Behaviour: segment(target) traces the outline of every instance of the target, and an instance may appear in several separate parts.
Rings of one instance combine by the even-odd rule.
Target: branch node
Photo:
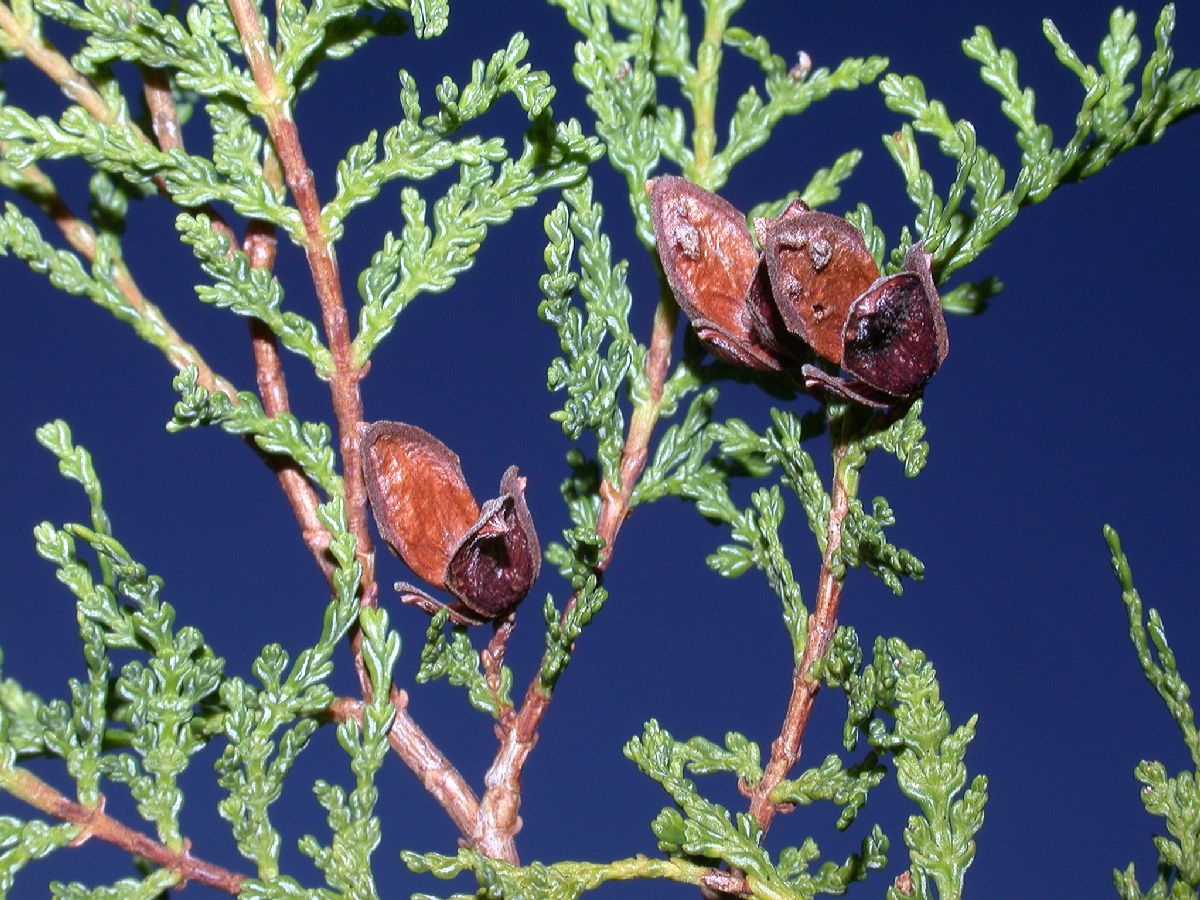
[[[96,821],[105,815],[106,797],[101,793],[96,806],[90,807],[86,821],[80,822],[80,830],[77,836],[67,843],[69,847],[76,848],[86,844],[95,834]]]
[[[726,872],[714,869],[701,876],[700,883],[703,888],[723,894],[748,894],[752,891],[745,877],[730,872]]]

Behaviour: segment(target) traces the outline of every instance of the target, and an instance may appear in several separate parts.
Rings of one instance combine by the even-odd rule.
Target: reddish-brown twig
[[[260,454],[275,474],[301,528],[302,538],[327,580],[332,576],[334,565],[327,552],[330,536],[317,515],[319,498],[313,486],[294,461],[278,455]],[[286,384],[275,336],[263,322],[252,318],[248,321],[258,387],[264,411],[273,418],[290,410]],[[184,149],[183,136],[177,110],[167,77],[161,70],[144,66],[140,68],[143,79],[143,93],[151,115],[152,130],[161,150]],[[271,269],[274,263],[277,244],[273,225],[252,220],[248,225],[242,248],[254,268]],[[207,205],[203,211],[209,216],[213,229],[227,236],[231,254],[237,246],[233,230],[220,214]],[[278,168],[269,164],[264,167],[269,182],[272,175],[278,176]],[[256,450],[252,440],[247,441]]]
[[[347,317],[331,245],[322,223],[312,175],[304,159],[295,125],[281,99],[254,8],[247,2],[233,2],[231,8],[243,39],[243,48],[264,99],[264,115],[288,185],[297,204],[306,232],[305,248],[312,272],[335,370],[331,382],[346,488],[347,514],[364,573],[361,603],[374,604],[373,548],[367,524],[366,497],[359,459],[357,427],[362,418],[358,381],[365,372],[353,364]],[[394,687],[390,697],[397,711],[390,738],[393,747],[448,812],[468,840],[473,840],[479,804],[468,784],[407,714],[407,697]],[[118,119],[94,86],[45,40],[23,27],[10,8],[0,2],[0,27],[28,59],[58,84],[63,93],[99,121],[114,125]],[[315,515],[316,501],[310,486],[287,474],[284,489],[299,519],[306,541],[328,575],[325,530]],[[286,394],[273,337],[268,348],[266,340],[255,340],[256,364],[265,410],[273,415],[287,408]],[[148,80],[146,96],[156,136],[166,145],[179,146],[180,133],[166,81],[152,74]],[[39,200],[75,247],[90,258],[95,256],[95,235],[52,191]],[[234,388],[214,374],[190,345],[178,339],[172,359],[178,366],[197,365],[202,385],[222,391],[236,401]],[[120,288],[133,304],[160,319],[168,334],[175,336],[156,309],[144,298],[123,269],[119,269]],[[353,644],[356,667],[367,698],[371,690],[356,635]],[[246,250],[253,261],[268,250],[261,238],[252,235]],[[221,217],[207,208],[214,226],[236,246],[236,238]],[[135,127],[125,123],[141,141],[151,140]],[[161,193],[166,193],[161,178],[154,179]]]
[[[136,139],[148,144],[154,144],[134,123],[121,119],[91,82],[82,74],[42,36],[24,27],[6,4],[0,1],[0,27],[21,51],[25,58],[54,81],[66,97],[81,107],[98,122],[127,128]],[[146,98],[153,108],[163,102],[163,89],[157,86]],[[155,176],[153,182],[160,193],[169,196],[162,176]],[[234,236],[226,227],[226,232],[232,241]]]
[[[100,122],[112,122],[115,118],[104,99],[87,78],[82,75],[43,38],[24,27],[6,4],[0,2],[0,27],[13,41],[24,57],[52,78],[68,98],[82,107]]]
[[[144,97],[151,116],[151,126],[159,148],[165,151],[175,148],[183,149],[183,141],[181,125],[178,116],[178,111],[173,98],[168,77],[163,70],[142,65],[138,67],[142,76]]]
[[[493,634],[487,646],[480,654],[480,662],[489,690],[498,709],[502,709],[501,718],[511,707],[511,703],[505,705],[502,694],[502,674],[508,641],[515,627],[515,616],[511,614],[504,619],[495,623]]]
[[[391,746],[406,762],[425,788],[446,811],[467,842],[474,841],[478,822],[479,800],[470,787],[440,750],[427,738],[407,713],[407,694],[397,690],[391,699],[397,711],[387,738]],[[361,723],[362,703],[351,698],[340,698],[330,705],[330,714],[336,722],[353,717]]]
[[[325,333],[334,366],[330,379],[331,398],[338,429],[340,455],[342,460],[348,525],[356,540],[357,556],[362,568],[360,603],[371,606],[375,601],[373,557],[373,544],[367,521],[366,495],[360,460],[358,428],[363,418],[359,382],[364,372],[354,364],[349,326],[336,260],[321,214],[313,174],[305,158],[298,131],[277,80],[266,37],[261,30],[256,6],[246,0],[232,0],[229,6],[245,56],[261,98],[260,110],[290,191],[302,218],[304,247],[321,311]],[[364,697],[370,699],[373,689],[361,655],[361,633],[355,628],[351,639],[357,673]]]
[[[0,27],[29,60],[58,84],[63,93],[100,121],[112,124],[117,118],[95,87],[42,38],[22,25],[7,5],[0,3]],[[118,261],[114,268],[113,281],[131,306],[163,336],[157,342],[174,366],[181,369],[193,364],[198,369],[198,383],[211,390],[218,390],[236,401],[236,391],[227,381],[216,374],[193,346],[183,340],[167,321],[159,309],[147,300],[122,262]],[[60,196],[50,180],[38,167],[31,165],[21,171],[38,190],[28,193],[59,228],[70,245],[91,262],[96,255],[96,235],[93,229],[74,214]],[[131,125],[134,132],[140,139],[147,139]]]
[[[95,838],[119,847],[131,854],[141,857],[178,875],[180,880],[176,887],[181,888],[192,881],[213,887],[234,895],[239,894],[247,877],[192,856],[187,846],[182,850],[174,850],[126,826],[106,814],[101,806],[93,808],[74,802],[26,770],[13,767],[2,774],[0,782],[7,791],[50,816],[60,820],[81,825],[81,831],[75,842]]]
[[[261,97],[261,111],[288,186],[301,217],[305,253],[310,268],[334,368],[330,378],[333,409],[338,427],[348,522],[358,544],[357,554],[363,570],[362,602],[373,603],[374,593],[366,588],[373,583],[373,545],[368,526],[365,485],[360,462],[358,426],[362,420],[362,406],[359,382],[365,373],[353,360],[348,316],[342,292],[336,259],[322,216],[312,171],[307,164],[297,129],[276,76],[265,35],[261,31],[257,8],[247,0],[231,0],[229,7],[239,34],[242,49]]]
[[[485,792],[480,804],[477,849],[488,856],[518,863],[515,836],[521,825],[519,814],[522,771],[535,745],[540,724],[549,706],[551,696],[536,674],[528,686],[519,710],[510,710],[502,717],[498,730],[500,742],[497,752],[485,776]],[[601,506],[597,522],[597,534],[605,541],[596,570],[601,576],[610,563],[616,538],[629,512],[629,500],[646,463],[651,435],[660,413],[662,393],[670,362],[670,346],[679,310],[671,297],[665,297],[657,306],[645,367],[649,387],[647,402],[634,410],[621,457],[619,486],[604,480],[600,488]],[[568,602],[564,618],[576,602],[573,596]]]
[[[261,111],[287,185],[302,219],[305,252],[312,276],[334,369],[330,377],[332,403],[338,427],[348,525],[357,542],[357,556],[362,567],[360,602],[366,607],[376,604],[373,543],[369,530],[365,484],[362,470],[358,428],[364,418],[359,383],[366,370],[354,362],[347,312],[333,248],[321,214],[312,171],[307,164],[297,128],[276,77],[267,42],[259,24],[257,8],[248,0],[230,0],[229,6],[247,62],[261,96]],[[407,696],[393,686],[389,697],[397,711],[389,738],[396,752],[446,810],[468,841],[474,838],[479,803],[466,781],[407,713]],[[374,691],[361,652],[362,633],[356,628],[351,635],[351,649],[364,698],[369,701]]]
[[[113,124],[118,118],[94,86],[42,37],[23,25],[7,5],[0,3],[0,27],[30,62],[51,78],[68,98],[77,103],[99,121]],[[146,299],[123,264],[119,261],[114,267],[114,283],[129,303],[160,335],[155,342],[178,369],[196,365],[199,384],[211,390],[218,390],[236,401],[236,391],[227,381],[216,374],[193,346],[184,341],[170,325],[157,307]],[[34,200],[53,220],[73,247],[90,261],[94,261],[96,253],[96,236],[94,230],[75,215],[57,193],[48,177],[35,166],[28,166],[22,172],[40,190],[30,193]],[[148,140],[135,126],[129,125],[139,139]]]
[[[478,849],[486,855],[516,863],[518,859],[514,839],[521,826],[519,812],[522,771],[536,743],[539,727],[552,698],[536,674],[529,685],[519,710],[509,711],[499,725],[500,745],[485,778],[486,790],[481,802]],[[600,486],[601,505],[595,531],[605,542],[595,571],[601,577],[612,559],[616,538],[630,510],[629,501],[647,460],[651,435],[661,413],[661,398],[670,363],[670,349],[679,310],[664,284],[664,294],[657,306],[645,366],[648,388],[648,400],[633,411],[619,467],[619,486],[605,479]],[[712,143],[700,137],[704,132],[704,103],[696,102],[695,165],[702,172],[711,158]],[[716,12],[711,11],[706,23],[705,42],[711,42],[716,35],[714,60],[719,59],[720,43]],[[704,92],[708,102],[715,102],[715,77],[710,91]],[[574,595],[563,612],[564,620],[577,601]]]
[[[772,744],[770,757],[762,778],[751,794],[750,812],[765,833],[779,807],[770,798],[770,794],[798,761],[804,734],[820,682],[809,677],[809,668],[827,652],[836,627],[843,583],[834,574],[835,557],[841,545],[843,524],[847,514],[850,496],[846,467],[847,450],[835,433],[834,472],[825,549],[818,581],[818,589],[813,611],[808,620],[805,647],[800,661],[793,671],[792,691],[779,735]]]

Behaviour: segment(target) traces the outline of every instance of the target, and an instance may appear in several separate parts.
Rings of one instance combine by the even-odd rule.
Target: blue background
[[[1197,594],[1195,343],[1200,325],[1196,286],[1199,119],[1191,118],[1088,181],[1027,210],[962,277],[1000,276],[1007,287],[981,318],[950,318],[951,356],[926,393],[931,462],[915,482],[882,456],[866,467],[862,495],[887,495],[898,516],[893,538],[925,560],[928,576],[898,600],[864,571],[849,576],[841,618],[868,644],[875,635],[898,635],[930,655],[955,725],[978,712],[979,731],[967,766],[990,777],[990,799],[968,888],[972,897],[1111,895],[1110,871],[1133,860],[1147,885],[1157,859],[1149,838],[1163,827],[1143,811],[1131,770],[1141,758],[1161,759],[1172,773],[1189,764],[1170,717],[1140,674],[1099,526],[1119,527],[1145,602],[1161,609],[1185,675],[1200,684]],[[4,673],[46,697],[65,697],[65,679],[84,674],[71,599],[31,546],[35,523],[85,520],[86,502],[32,438],[37,425],[60,416],[94,455],[118,538],[167,583],[167,598],[244,677],[262,644],[276,640],[294,652],[315,640],[327,594],[273,478],[237,439],[216,431],[164,432],[174,399],[164,358],[96,307],[56,293],[12,259],[3,265],[6,321],[0,376],[8,386],[2,460],[8,483],[0,539],[6,570],[3,626]],[[621,533],[607,583],[612,596],[563,679],[524,777],[522,859],[609,859],[655,850],[648,824],[667,797],[620,754],[623,743],[654,716],[677,737],[743,732],[766,747],[777,731],[789,690],[790,654],[775,600],[759,574],[723,581],[702,562],[727,536],[677,500],[637,510]],[[557,492],[568,442],[547,415],[560,401],[542,389],[556,337],[535,315],[548,197],[490,235],[473,266],[446,295],[420,297],[404,314],[363,387],[368,419],[403,419],[433,431],[459,453],[477,497],[489,497],[506,465],[520,465],[543,542],[566,525]],[[1016,172],[1012,130],[958,44],[981,22],[1019,56],[1021,80],[1038,90],[1038,115],[1065,141],[1081,92],[1041,36],[1040,16],[1049,15],[1088,61],[1107,25],[1104,3],[991,1],[907,4],[749,3],[733,23],[769,35],[778,53],[806,49],[819,67],[848,55],[889,54],[892,72],[913,73]],[[379,40],[347,62],[329,64],[297,115],[323,202],[333,195],[333,166],[351,142],[398,119],[396,68],[411,68],[431,109],[433,84],[445,73],[464,81],[468,59],[489,55],[519,28],[531,37],[530,62],[555,76],[555,114],[593,121],[569,72],[576,37],[559,11],[541,5],[456,3],[446,38]],[[879,138],[902,124],[873,87],[835,96],[779,126],[772,141],[737,170],[723,193],[741,209],[796,188],[850,146],[867,155],[831,212],[869,202],[892,242],[913,212]],[[245,389],[255,381],[244,322],[196,302],[191,252],[167,239],[174,211],[158,199],[137,207],[128,242],[131,267],[145,291],[220,372]],[[399,848],[454,852],[455,829],[396,757],[378,780],[386,836],[375,862],[384,896],[452,888],[403,869]],[[411,686],[426,618],[391,604],[406,643],[396,678],[412,692],[411,712],[477,788],[495,747],[490,722],[447,685]],[[893,837],[890,872],[855,890],[876,897],[906,863],[900,832],[911,808],[888,781],[845,835],[832,831],[836,810],[824,804],[777,818],[768,840],[774,849],[815,835],[827,858],[842,859],[876,821]],[[286,870],[314,887],[320,876],[294,847],[302,833],[329,834],[309,786],[315,778],[350,783],[331,728],[322,730],[302,758],[277,809]],[[631,258],[635,332],[648,335],[655,293],[654,264],[633,240],[622,182],[602,161],[594,170],[617,255]],[[197,855],[248,872],[214,809],[213,745],[192,761],[182,822]],[[102,883],[133,873],[121,851],[94,843],[29,866],[16,895],[41,897],[51,877]],[[339,253],[347,295],[386,230],[400,227],[396,185],[350,220]],[[565,585],[547,568],[509,650],[519,691],[534,672],[543,636],[535,607],[547,590],[563,599]],[[806,737],[803,765],[840,750],[841,696],[822,693]],[[798,577],[811,604],[819,558],[794,501],[785,527]],[[329,419],[328,392],[288,357],[293,409],[303,419]],[[63,106],[38,73],[19,63],[7,67],[10,96],[51,113]],[[319,317],[298,250],[280,247],[288,308]],[[730,385],[717,412],[765,424],[770,402],[754,390]],[[1200,8],[1180,3],[1179,64],[1200,64]],[[696,896],[687,886],[609,884],[596,897]],[[754,72],[727,53],[719,122]],[[521,118],[511,97],[471,128],[502,134]],[[76,167],[49,164],[78,210],[87,204]],[[729,779],[704,778],[703,790],[743,809]],[[921,147],[944,192],[949,170],[927,140]],[[137,821],[123,790],[109,790],[110,812]],[[381,583],[408,573],[380,548]],[[355,691],[347,653],[341,654],[335,689]],[[1146,42],[1158,7],[1134,2]],[[61,789],[70,787],[59,763],[34,767]],[[5,797],[0,813],[29,814]]]

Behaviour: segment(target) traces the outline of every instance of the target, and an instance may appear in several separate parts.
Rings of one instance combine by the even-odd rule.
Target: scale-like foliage
[[[624,753],[646,774],[660,784],[675,804],[663,809],[651,826],[661,849],[675,857],[710,863],[723,863],[744,873],[753,896],[789,896],[809,898],[822,894],[843,894],[849,885],[886,864],[887,839],[877,827],[864,838],[861,851],[840,864],[830,861],[820,864],[816,872],[809,871],[820,856],[816,843],[810,837],[802,846],[784,848],[775,863],[760,845],[762,834],[753,817],[743,812],[731,817],[723,807],[704,798],[686,773],[704,774],[726,772],[737,774],[742,782],[753,785],[761,778],[758,748],[739,733],[727,734],[725,749],[699,737],[680,743],[651,719],[642,736],[627,743]],[[810,789],[819,790],[817,782],[836,783],[839,775],[828,765],[821,775],[809,779]]]
[[[435,40],[451,26],[447,0],[202,0],[162,10],[140,0],[18,0],[0,7],[0,46],[6,66],[24,56],[59,85],[69,102],[48,115],[0,101],[0,183],[17,197],[0,218],[0,252],[21,260],[61,292],[87,297],[159,349],[177,370],[171,431],[210,426],[244,438],[279,474],[325,582],[314,643],[291,652],[271,642],[239,673],[164,598],[164,585],[117,540],[91,458],[56,420],[36,435],[87,496],[89,524],[38,525],[37,548],[75,599],[85,670],[52,699],[0,680],[0,788],[63,823],[0,817],[0,893],[33,861],[97,835],[147,859],[141,876],[105,886],[52,884],[58,898],[154,898],[190,877],[249,898],[375,898],[377,851],[395,857],[383,829],[377,778],[394,747],[463,828],[457,854],[402,850],[409,869],[444,879],[473,875],[478,890],[453,897],[571,900],[612,880],[659,879],[766,900],[841,894],[886,865],[890,842],[879,826],[863,827],[859,853],[824,862],[815,836],[767,851],[766,828],[859,827],[871,792],[894,786],[917,807],[903,834],[910,865],[887,896],[960,898],[988,792],[984,776],[969,781],[964,757],[976,720],[952,728],[931,664],[898,639],[878,639],[869,665],[840,605],[852,569],[864,567],[897,594],[925,573],[922,562],[887,536],[896,516],[887,499],[858,497],[867,459],[888,454],[913,478],[929,457],[920,396],[907,396],[883,412],[807,393],[797,372],[761,374],[706,360],[694,334],[672,365],[679,311],[662,268],[655,297],[639,297],[638,262],[621,259],[588,168],[605,160],[625,182],[636,236],[651,254],[664,243],[654,230],[647,181],[675,170],[705,189],[718,191],[784,119],[873,82],[902,123],[884,138],[916,213],[892,242],[861,200],[847,217],[878,266],[894,273],[915,241],[923,240],[940,284],[975,260],[1024,207],[1089,176],[1200,106],[1200,73],[1173,67],[1174,7],[1164,7],[1144,61],[1132,14],[1117,10],[1092,65],[1047,21],[1045,37],[1083,91],[1073,133],[1059,146],[1017,73],[1017,59],[982,27],[962,44],[1014,127],[1021,167],[1012,183],[967,119],[955,119],[916,76],[887,72],[887,58],[867,55],[816,69],[805,53],[793,64],[736,21],[744,0],[550,0],[577,35],[573,70],[593,122],[556,121],[550,103],[565,85],[530,64],[531,42],[520,32],[438,81],[400,69],[397,121],[350,144],[331,176],[308,171],[295,112],[323,69],[383,35]],[[552,415],[569,441],[562,493],[569,522],[543,556],[570,589],[566,602],[541,601],[542,654],[519,704],[505,657],[512,621],[496,622],[486,649],[443,611],[429,621],[415,682],[445,678],[492,718],[501,749],[480,798],[413,722],[394,674],[401,638],[378,605],[356,442],[364,417],[359,381],[411,302],[450,289],[481,254],[490,231],[552,193],[537,313],[558,338],[546,385],[562,402]],[[652,719],[624,754],[671,800],[650,825],[660,854],[605,862],[514,862],[521,767],[577,646],[610,597],[604,578],[622,521],[641,506],[677,497],[722,530],[707,564],[729,579],[757,568],[780,603],[791,647],[792,692],[778,736],[677,739]],[[197,260],[200,301],[251,320],[262,399],[219,376],[141,291],[124,253],[125,223],[155,195],[177,205],[176,232]],[[1121,897],[1195,897],[1200,877],[1200,792],[1196,775],[1146,761],[1136,769],[1147,810],[1164,820],[1158,881],[1143,895],[1131,868],[1115,876]],[[1194,715],[1156,611],[1147,623],[1115,536],[1109,535],[1138,658],[1200,764]],[[181,780],[200,752],[215,745],[219,808],[249,874],[197,861],[183,829]],[[297,786],[296,764],[321,727],[334,727],[344,770],[310,785],[326,821],[298,841],[310,871],[287,873],[277,803]],[[396,187],[399,218],[357,278],[358,308],[347,304],[335,262],[350,213]],[[779,216],[793,199],[815,207],[837,202],[865,155],[836,145],[800,191],[758,199],[749,218]],[[336,422],[304,421],[288,410],[274,343],[307,362],[306,374],[331,383]],[[829,753],[799,764],[808,712],[822,686],[842,689],[849,707],[843,735],[847,758]],[[91,170],[86,213],[75,214],[43,165],[68,159]],[[947,311],[976,314],[1002,286],[987,276],[955,285],[940,298]],[[277,235],[303,249],[313,284],[287,287],[270,266]],[[741,86],[724,122],[716,102],[727,51],[748,59],[758,83]],[[730,379],[756,386],[777,401],[764,425],[721,397]],[[106,817],[104,790],[129,794],[152,839]],[[75,792],[70,800],[22,766],[32,756],[59,760]],[[747,806],[734,811],[706,796],[698,776],[735,779]],[[350,646],[360,697],[337,697],[331,683],[340,646]],[[955,166],[942,192],[920,158],[926,135]],[[797,549],[785,527],[785,495],[794,496],[814,541]],[[519,147],[478,127],[505,114],[527,129]],[[290,309],[289,299],[316,291],[321,323]],[[69,59],[43,37],[82,34]],[[134,73],[145,82],[144,116],[126,89]],[[62,233],[62,248],[33,217],[35,210]],[[813,457],[828,440],[831,474]],[[321,204],[314,186],[333,182],[333,196]],[[184,131],[208,130],[185,150]],[[492,537],[494,508],[478,533]]]
[[[483,116],[504,94],[513,93],[532,121],[545,113],[554,94],[547,73],[533,70],[523,62],[529,46],[523,35],[516,34],[505,49],[496,52],[487,64],[475,63],[470,81],[461,87],[445,78],[436,91],[440,106],[436,115],[423,117],[418,86],[412,75],[402,69],[399,74],[401,88],[399,97],[405,119],[385,132],[381,141],[374,131],[361,143],[352,147],[337,169],[338,195],[322,210],[325,221],[340,234],[346,215],[355,207],[373,199],[387,182],[399,179],[424,180],[456,164],[466,166],[503,162],[509,156],[500,138],[484,140],[471,134],[457,141],[448,139],[472,120]],[[377,159],[377,147],[381,142],[383,159]]]
[[[1155,835],[1153,841],[1159,857],[1158,876],[1147,892],[1141,892],[1132,862],[1124,871],[1114,871],[1113,876],[1118,895],[1126,900],[1156,900],[1196,898],[1200,889],[1200,733],[1196,726],[1194,709],[1190,703],[1190,689],[1178,669],[1175,656],[1168,643],[1162,618],[1156,609],[1145,610],[1138,592],[1134,586],[1132,572],[1115,530],[1106,525],[1104,531],[1111,553],[1111,562],[1121,588],[1129,623],[1129,635],[1144,675],[1159,695],[1180,731],[1192,762],[1192,769],[1169,775],[1163,763],[1151,760],[1140,761],[1133,772],[1142,786],[1140,795],[1147,812],[1162,819],[1169,835]]]
[[[35,531],[38,553],[56,565],[58,578],[75,595],[89,681],[71,683],[72,702],[52,701],[45,708],[42,741],[46,751],[62,758],[77,781],[81,800],[92,805],[101,801],[100,782],[106,778],[125,784],[138,804],[139,813],[156,826],[162,842],[179,847],[182,840],[178,817],[183,798],[177,781],[195,754],[207,745],[213,728],[199,712],[211,703],[222,679],[224,665],[193,627],[174,628],[175,610],[159,598],[164,584],[133,559],[112,534],[99,486],[87,452],[74,446],[65,424],[57,422],[45,426],[38,435],[59,458],[65,475],[81,482],[91,502],[94,528],[71,523],[60,529],[43,522]],[[120,728],[132,753],[105,753],[105,738],[110,728]],[[116,649],[137,651],[142,656],[126,663],[114,679],[109,652]],[[84,542],[99,560],[100,581],[78,554],[78,542]]]
[[[918,210],[914,231],[934,255],[934,266],[939,282],[974,260],[1014,219],[1022,207],[1043,201],[1061,185],[1079,181],[1100,171],[1119,154],[1139,144],[1157,142],[1171,122],[1200,108],[1200,70],[1186,68],[1170,73],[1174,52],[1169,42],[1175,25],[1175,7],[1166,4],[1154,28],[1155,47],[1146,59],[1136,86],[1129,78],[1142,54],[1133,14],[1117,9],[1110,18],[1110,31],[1100,45],[1100,69],[1083,61],[1049,19],[1043,29],[1059,61],[1079,79],[1084,94],[1073,134],[1060,148],[1055,146],[1051,127],[1036,120],[1034,92],[1019,85],[1015,54],[996,45],[989,31],[981,26],[963,44],[964,53],[979,62],[981,79],[1001,95],[1001,110],[1017,127],[1016,140],[1022,152],[1020,171],[1007,191],[1005,173],[996,156],[977,144],[974,127],[967,120],[953,120],[942,102],[928,99],[924,84],[915,76],[886,75],[879,84],[888,107],[913,121],[883,141],[904,174],[910,198]],[[932,176],[921,167],[914,131],[936,136],[939,151],[956,161],[957,177],[944,196],[937,194]],[[999,282],[989,277],[948,295],[945,305],[950,312],[981,312],[988,297],[999,290]],[[906,229],[892,258],[898,264],[911,238]],[[1132,110],[1126,101],[1137,92]],[[969,209],[962,206],[970,194]]]
[[[975,835],[982,826],[987,793],[987,777],[978,774],[968,785],[964,760],[966,748],[975,735],[976,716],[954,729],[941,699],[935,671],[920,651],[910,649],[899,638],[877,639],[871,664],[852,674],[842,673],[838,678],[850,702],[845,735],[848,750],[863,732],[876,754],[890,754],[895,765],[897,786],[918,807],[919,814],[911,816],[903,836],[910,853],[909,886],[888,888],[888,897],[957,898],[963,896],[965,874],[975,857]],[[880,714],[887,714],[894,720],[890,729]]]
[[[239,393],[236,404],[223,394],[206,389],[198,383],[196,370],[188,369],[176,376],[172,383],[180,396],[168,428],[176,431],[214,423],[232,434],[251,436],[258,447],[268,453],[285,455],[298,464],[309,477],[332,497],[341,494],[342,482],[336,471],[335,457],[330,444],[330,428],[322,423],[302,423],[289,413],[271,417],[266,415],[257,397],[249,392]]]
[[[447,610],[434,615],[427,630],[425,645],[421,652],[421,664],[415,679],[421,683],[444,677],[453,685],[467,687],[470,705],[498,719],[504,711],[512,707],[511,697],[512,673],[508,667],[501,666],[498,670],[494,689],[483,670],[480,653],[474,649],[463,626],[455,626],[448,640],[445,633],[449,615]]]
[[[34,117],[17,107],[0,107],[0,138],[6,163],[20,169],[42,160],[78,158],[105,172],[139,185],[157,177],[174,202],[188,208],[216,202],[228,203],[239,214],[274,224],[296,236],[303,234],[299,212],[284,205],[278,191],[255,173],[238,170],[232,178],[223,174],[214,161],[176,149],[163,151],[146,142],[130,124],[98,121],[77,105],[68,108],[57,121],[46,116]]]
[[[643,376],[633,362],[642,359],[646,349],[637,344],[628,325],[632,297],[626,282],[626,263],[613,264],[609,239],[601,230],[601,207],[593,202],[590,180],[564,192],[564,200],[544,221],[549,242],[545,254],[548,271],[540,281],[545,300],[539,305],[539,315],[556,329],[563,354],[552,361],[548,374],[548,389],[567,393],[563,407],[551,416],[561,422],[564,433],[577,441],[587,429],[595,434],[600,471],[610,482],[620,484],[619,464],[625,421],[619,403],[621,389],[629,378],[633,390],[642,389]],[[570,271],[576,244],[578,241],[579,273]],[[582,300],[582,310],[571,302],[577,290]]]
[[[354,341],[355,360],[365,362],[379,342],[391,331],[400,312],[420,293],[446,291],[458,275],[469,267],[489,227],[506,223],[516,210],[531,205],[541,192],[577,183],[600,151],[595,139],[584,135],[576,122],[532,130],[519,159],[504,159],[498,173],[487,159],[460,166],[460,180],[433,204],[433,228],[426,222],[426,202],[413,188],[404,189],[401,206],[406,225],[400,237],[386,236],[384,248],[373,257],[370,267],[359,275],[359,286],[364,302],[360,318],[360,330]]]
[[[205,273],[216,281],[210,285],[197,285],[196,292],[202,301],[263,322],[276,336],[283,346],[307,358],[318,375],[328,378],[332,373],[333,367],[331,356],[321,341],[316,325],[298,314],[281,310],[283,287],[268,269],[252,268],[246,254],[229,246],[228,238],[213,228],[210,220],[204,216],[181,215],[175,223],[183,241],[191,246]]]

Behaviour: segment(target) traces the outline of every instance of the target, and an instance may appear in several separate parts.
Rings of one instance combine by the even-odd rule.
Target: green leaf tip
[[[906,180],[909,196],[918,210],[916,230],[934,256],[934,272],[939,283],[975,259],[1025,206],[1040,202],[1064,184],[1085,179],[1105,168],[1116,156],[1136,146],[1157,141],[1171,122],[1200,108],[1200,70],[1182,68],[1172,74],[1174,7],[1164,7],[1154,28],[1154,47],[1138,74],[1141,44],[1134,32],[1135,16],[1118,8],[1110,17],[1109,30],[1098,50],[1098,66],[1086,63],[1049,19],[1042,28],[1059,62],[1079,79],[1083,93],[1073,135],[1059,147],[1050,128],[1036,119],[1034,91],[1018,82],[1016,55],[1006,48],[997,47],[989,30],[980,26],[963,44],[964,54],[980,63],[980,78],[1001,96],[1001,110],[1016,128],[1016,141],[1022,152],[1020,171],[1006,191],[1005,173],[996,156],[977,143],[970,122],[952,119],[943,103],[928,98],[923,83],[913,76],[887,75],[879,83],[888,107],[912,120],[884,141]],[[921,166],[913,131],[935,136],[940,151],[956,161],[958,175],[943,197],[936,192],[932,176]],[[976,313],[1001,285],[987,277],[971,285],[960,285],[943,295],[949,312]]]
[[[449,618],[447,610],[441,610],[433,616],[427,629],[416,678],[418,684],[445,677],[452,685],[466,687],[471,706],[498,719],[513,706],[511,698],[512,672],[507,666],[500,666],[490,678],[484,671],[482,654],[472,646],[467,629],[461,625],[450,628],[450,639],[445,635]]]
[[[1141,892],[1132,862],[1124,871],[1114,871],[1113,876],[1118,895],[1129,900],[1165,897],[1195,897],[1200,886],[1200,762],[1200,736],[1195,723],[1195,713],[1190,701],[1190,687],[1179,672],[1175,655],[1168,643],[1163,622],[1157,609],[1145,610],[1133,580],[1132,571],[1116,530],[1105,524],[1103,534],[1110,550],[1113,569],[1120,585],[1129,623],[1129,635],[1144,675],[1159,695],[1179,730],[1190,755],[1192,768],[1170,776],[1162,762],[1142,760],[1133,773],[1142,786],[1140,796],[1148,814],[1164,820],[1168,835],[1156,835],[1153,840],[1159,859],[1157,879],[1147,893]]]
[[[942,702],[936,672],[921,652],[910,648],[898,638],[878,638],[871,663],[859,671],[840,676],[850,705],[844,733],[846,748],[853,749],[860,734],[866,734],[874,753],[893,755],[898,788],[920,809],[903,832],[910,853],[912,893],[902,893],[892,886],[887,897],[898,900],[903,897],[962,897],[965,875],[975,857],[975,835],[982,827],[987,796],[987,777],[979,775],[969,781],[964,754],[975,734],[976,716],[954,729]],[[879,713],[889,714],[895,720],[890,732]]]

